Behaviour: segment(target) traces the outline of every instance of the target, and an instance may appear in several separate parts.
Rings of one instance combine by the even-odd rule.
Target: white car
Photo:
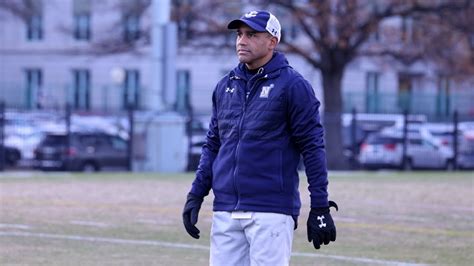
[[[474,169],[474,130],[468,130],[464,131],[461,139],[460,139],[458,152],[457,159],[457,166],[462,169]]]
[[[378,132],[368,136],[361,146],[361,150],[358,158],[359,162],[362,167],[371,169],[386,168],[395,168],[408,170],[416,168],[423,169],[453,169],[453,154],[452,150],[446,148],[427,136],[412,133],[408,134],[406,145],[406,151],[404,156],[404,146],[403,135],[398,134]]]

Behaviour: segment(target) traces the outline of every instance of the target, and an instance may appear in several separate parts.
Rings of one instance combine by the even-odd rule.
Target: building
[[[158,92],[164,107],[170,109],[187,110],[189,103],[196,113],[209,113],[212,91],[217,81],[238,62],[232,49],[206,49],[198,50],[180,46],[176,60],[176,85],[157,92],[153,87],[153,61],[150,31],[152,20],[151,8],[147,8],[148,0],[106,0],[102,1],[82,0],[26,0],[9,2],[24,3],[28,12],[16,13],[0,5],[0,96],[10,108],[61,108],[68,101],[76,110],[101,111],[111,111],[120,110],[132,105],[140,109],[150,109],[155,104],[149,99],[155,99]],[[346,70],[342,83],[344,102],[344,110],[348,112],[355,108],[362,112],[400,112],[408,108],[411,112],[443,117],[457,110],[468,119],[474,119],[474,94],[472,83],[454,84],[448,79],[439,75],[424,64],[415,64],[409,67],[366,58],[359,58],[352,62]],[[321,78],[319,72],[296,55],[289,55],[289,62],[311,82],[318,97],[322,100]],[[233,5],[232,17],[252,8],[248,5]],[[297,34],[291,21],[282,16],[284,30]],[[178,23],[179,39],[185,38],[186,23]]]

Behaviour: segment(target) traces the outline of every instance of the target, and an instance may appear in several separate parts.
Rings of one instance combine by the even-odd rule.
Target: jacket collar
[[[259,70],[257,74],[258,76],[262,76],[267,75],[271,73],[286,67],[289,67],[289,64],[286,58],[282,53],[278,52],[274,52],[272,59],[266,64],[262,67]],[[235,78],[246,79],[245,71],[245,64],[243,63],[239,63],[239,65],[230,72],[230,77],[231,79]]]

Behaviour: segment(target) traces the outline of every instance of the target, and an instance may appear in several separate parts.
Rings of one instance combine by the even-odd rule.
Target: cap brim
[[[266,29],[261,27],[257,24],[256,24],[251,21],[246,20],[242,19],[237,19],[230,22],[227,27],[229,29],[238,29],[243,24],[248,26],[254,30],[260,32],[265,32],[266,30]]]

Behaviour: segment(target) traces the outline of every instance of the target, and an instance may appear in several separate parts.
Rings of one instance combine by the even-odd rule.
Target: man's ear
[[[269,48],[272,50],[274,50],[276,47],[278,43],[278,39],[275,37],[273,37],[269,40],[271,41],[270,44]]]

